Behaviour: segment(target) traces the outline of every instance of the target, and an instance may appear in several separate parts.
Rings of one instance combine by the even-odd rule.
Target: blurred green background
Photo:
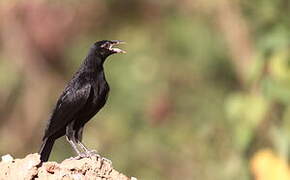
[[[84,141],[90,148],[98,150],[100,154],[112,160],[114,167],[127,175],[146,180],[153,179],[186,179],[222,180],[228,179],[289,180],[290,130],[290,6],[289,0],[247,0],[243,1],[175,0],[156,1],[150,0],[98,0],[70,0],[61,1],[51,0],[31,1],[1,0],[0,8],[0,156],[8,153],[19,158],[38,151],[46,121],[66,83],[78,68],[89,48],[95,41],[105,39],[115,39],[127,41],[122,47],[128,54],[111,56],[105,65],[107,79],[111,87],[110,95],[106,106],[87,124],[84,134]],[[54,147],[50,160],[60,161],[74,155],[68,143],[61,137]]]

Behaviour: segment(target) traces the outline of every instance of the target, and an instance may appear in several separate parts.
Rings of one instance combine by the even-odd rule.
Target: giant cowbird
[[[67,140],[79,157],[87,157],[91,155],[93,151],[88,150],[81,141],[82,139],[82,134],[84,126],[105,104],[109,93],[109,86],[105,78],[103,64],[107,57],[116,53],[122,53],[126,52],[118,48],[112,46],[123,43],[123,41],[113,40],[103,40],[93,44],[89,51],[87,56],[78,71],[74,75],[67,85],[59,98],[48,122],[44,135],[42,144],[39,153],[41,157],[41,161],[43,162],[47,161],[51,152],[55,140],[60,137],[66,135]]]

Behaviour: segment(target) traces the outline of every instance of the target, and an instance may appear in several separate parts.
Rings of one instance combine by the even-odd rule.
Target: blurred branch
[[[254,48],[253,47],[252,39],[249,32],[250,32],[246,21],[243,17],[240,7],[236,5],[235,1],[225,0],[216,4],[216,13],[214,17],[216,18],[216,22],[219,28],[223,34],[228,45],[229,52],[232,57],[231,59],[236,71],[241,84],[244,85],[247,79],[250,67],[253,63]]]
[[[255,81],[248,83],[250,71],[252,67],[255,63],[254,58],[255,51],[250,33],[250,28],[242,14],[240,7],[233,1],[225,0],[217,4],[216,13],[216,17],[218,26],[223,34],[226,40],[232,59],[231,59],[237,73],[240,82],[248,93],[262,94],[261,87],[261,81],[268,73],[268,66],[267,62],[263,64],[261,71]],[[285,108],[285,107],[282,103],[270,101],[267,112],[264,115],[261,121],[253,131],[253,135],[249,144],[245,150],[246,155],[250,158],[257,149],[264,147],[270,147],[273,145],[272,140],[270,137],[270,131],[271,127],[279,122],[281,122]]]
[[[255,132],[247,148],[246,150],[245,148],[245,153],[248,158],[251,158],[257,150],[268,147],[272,147],[273,145],[271,137],[269,131],[270,133],[271,127],[272,127],[282,122],[285,109],[285,105],[277,102],[272,102],[268,108],[268,112],[264,115],[264,118],[257,126],[254,131]]]

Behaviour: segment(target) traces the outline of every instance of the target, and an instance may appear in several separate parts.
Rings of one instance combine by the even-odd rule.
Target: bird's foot
[[[72,157],[69,159],[74,160],[79,160],[85,158],[89,158],[90,157],[87,153],[83,152],[79,153],[76,157]]]
[[[101,161],[106,163],[110,165],[111,167],[112,165],[112,161],[106,158],[102,157],[101,160]]]
[[[77,156],[68,158],[70,159],[68,160],[79,160],[83,158],[85,158],[79,155]]]
[[[91,156],[86,152],[81,152],[78,156],[81,158],[89,158]]]
[[[98,158],[102,158],[101,157],[97,152],[96,150],[88,150],[90,151],[86,151],[86,154],[90,157],[94,156]]]
[[[101,159],[101,161],[106,163],[110,165],[111,167],[112,165],[112,161],[106,158],[105,158],[98,154],[96,150],[90,150],[86,152],[89,157],[96,157],[97,159]]]

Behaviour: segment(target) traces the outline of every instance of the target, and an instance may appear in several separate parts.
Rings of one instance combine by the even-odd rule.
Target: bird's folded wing
[[[72,121],[75,115],[86,103],[88,99],[91,92],[91,86],[92,85],[88,84],[78,89],[75,89],[71,88],[66,90],[62,96],[58,101],[56,106],[47,125],[44,137],[43,139],[50,136],[51,136],[61,132],[58,131],[65,131],[65,129],[66,125]]]

